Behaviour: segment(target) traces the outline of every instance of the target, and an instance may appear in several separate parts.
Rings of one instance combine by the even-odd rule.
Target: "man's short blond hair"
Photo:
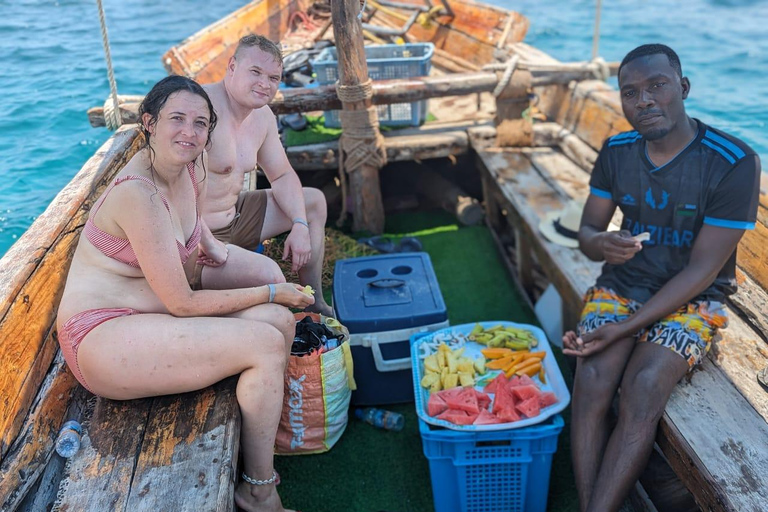
[[[257,48],[270,55],[282,66],[283,64],[283,58],[281,49],[276,43],[263,36],[254,34],[244,36],[240,39],[234,55],[235,59],[237,58],[243,48]]]

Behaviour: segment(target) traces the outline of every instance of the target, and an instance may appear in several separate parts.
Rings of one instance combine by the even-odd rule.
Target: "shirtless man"
[[[208,153],[210,168],[207,194],[203,209],[203,218],[216,238],[226,244],[229,250],[246,254],[254,261],[244,275],[232,275],[233,282],[224,284],[233,287],[286,281],[279,266],[269,258],[254,252],[260,242],[288,231],[282,259],[292,261],[292,270],[298,274],[301,283],[320,291],[327,209],[324,195],[318,189],[302,188],[299,178],[289,162],[278,135],[275,117],[268,105],[275,95],[282,77],[282,56],[278,45],[261,36],[249,35],[241,39],[234,55],[229,61],[224,80],[205,86],[219,118]],[[242,192],[244,174],[254,169],[258,162],[271,185],[271,189]],[[309,310],[329,315],[333,312],[319,292]],[[207,267],[199,267],[203,283]]]

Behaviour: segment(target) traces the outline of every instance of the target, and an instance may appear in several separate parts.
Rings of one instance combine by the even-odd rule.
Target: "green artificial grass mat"
[[[323,115],[319,116],[312,116],[306,115],[307,126],[304,130],[298,131],[286,127],[283,131],[283,144],[287,147],[321,143],[339,139],[342,132],[342,128],[329,128],[324,126],[325,118]],[[396,127],[380,126],[380,130],[383,132],[413,127],[409,125]],[[427,113],[426,122],[437,119],[431,113]]]
[[[434,511],[428,461],[423,454],[414,403],[382,406],[406,417],[404,431],[394,432],[379,430],[350,416],[347,430],[335,447],[325,454],[304,456],[277,457],[275,463],[283,481],[278,488],[285,506],[306,512],[343,511],[366,512],[427,512]],[[487,320],[501,320],[537,324],[535,316],[518,292],[499,255],[491,234],[485,226],[458,227],[454,217],[441,211],[409,213],[387,216],[386,234],[394,239],[407,235],[418,236],[430,257],[446,304],[451,325]],[[568,422],[571,415],[565,412],[566,427],[559,437],[551,475],[548,511],[577,511],[577,500],[570,461]]]

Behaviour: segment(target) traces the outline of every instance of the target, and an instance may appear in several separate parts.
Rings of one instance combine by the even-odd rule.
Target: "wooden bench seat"
[[[198,392],[131,401],[115,401],[97,398],[87,412],[80,451],[71,459],[63,474],[59,500],[60,510],[153,512],[175,510],[230,512],[234,510],[234,493],[239,445],[240,419],[235,393],[236,378],[230,378]]]
[[[765,510],[768,502],[768,423],[768,400],[753,388],[754,372],[765,360],[766,347],[759,334],[743,321],[735,311],[730,311],[730,322],[702,367],[680,383],[672,394],[661,422],[657,442],[673,468],[704,510],[755,511]],[[589,260],[578,250],[561,247],[546,240],[538,231],[539,221],[547,212],[561,208],[570,197],[583,199],[588,193],[588,173],[572,162],[555,148],[507,149],[477,147],[478,165],[482,173],[488,220],[494,230],[514,230],[519,272],[530,272],[533,257],[547,278],[557,289],[563,300],[563,316],[563,326],[574,327],[582,306],[581,296],[599,275],[601,264]],[[531,283],[530,276],[521,276],[521,283]]]

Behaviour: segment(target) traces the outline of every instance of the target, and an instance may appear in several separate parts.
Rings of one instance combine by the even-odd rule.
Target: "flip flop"
[[[423,251],[423,246],[419,239],[415,237],[409,236],[401,238],[396,247],[396,252],[404,253],[411,252],[419,252]]]
[[[389,238],[381,236],[376,236],[368,238],[362,238],[358,240],[358,242],[373,248],[382,253],[388,253],[386,254],[397,252],[395,245]]]
[[[292,114],[288,114],[280,117],[280,123],[284,126],[292,129],[295,131],[300,131],[304,130],[307,126],[307,120],[302,114],[298,113],[294,113]]]
[[[768,391],[768,367],[767,367],[757,372],[757,378],[758,382],[764,389],[764,390]]]

